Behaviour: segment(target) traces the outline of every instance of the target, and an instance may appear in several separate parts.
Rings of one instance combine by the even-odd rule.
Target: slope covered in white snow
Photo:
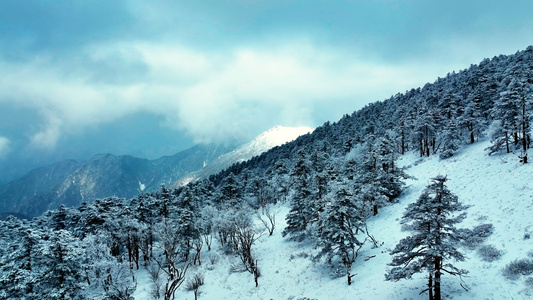
[[[267,151],[272,148],[292,141],[302,135],[313,132],[313,128],[304,126],[300,127],[294,127],[276,126],[259,135],[251,141],[228,153],[223,154],[217,159],[215,163],[222,164],[226,162],[240,162],[248,160]]]
[[[420,159],[416,154],[410,153],[400,158],[399,165],[408,167],[407,173],[414,178],[407,180],[407,188],[397,203],[381,209],[379,215],[368,220],[369,231],[382,245],[376,249],[368,242],[362,249],[352,269],[354,276],[352,286],[347,286],[345,276],[335,278],[323,263],[313,261],[312,256],[316,251],[311,244],[292,242],[280,236],[285,224],[284,218],[289,209],[287,203],[277,206],[277,226],[272,236],[264,235],[257,241],[253,250],[257,258],[262,275],[259,279],[259,287],[255,287],[251,273],[229,273],[230,265],[239,263],[238,258],[225,255],[216,248],[203,254],[204,265],[191,267],[188,272],[189,279],[196,273],[204,274],[205,280],[199,299],[427,299],[427,293],[419,295],[426,283],[426,274],[415,275],[413,279],[396,282],[384,281],[384,275],[391,260],[389,252],[399,240],[410,233],[401,230],[401,219],[406,206],[416,200],[431,178],[440,174],[449,176],[447,184],[450,190],[458,196],[461,202],[472,206],[467,210],[468,216],[459,226],[470,228],[480,224],[490,223],[494,225],[494,232],[485,243],[492,245],[504,252],[499,260],[492,262],[483,261],[475,250],[461,249],[467,257],[467,261],[454,263],[457,267],[469,270],[469,274],[462,278],[444,275],[442,285],[443,299],[531,299],[533,286],[527,287],[525,275],[515,281],[506,280],[501,271],[505,265],[518,258],[526,258],[533,249],[533,239],[524,237],[533,230],[533,185],[532,181],[533,166],[520,164],[516,155],[505,155],[487,156],[484,150],[489,144],[483,141],[464,148],[450,159],[441,160],[436,156]],[[139,282],[136,293],[136,299],[148,299],[150,287],[147,272],[141,269],[138,274]],[[176,299],[194,299],[194,295],[181,286],[176,293]],[[468,291],[461,288],[461,283]]]
[[[306,126],[296,127],[276,126],[259,135],[251,141],[240,146],[236,149],[220,156],[200,170],[189,174],[179,180],[177,185],[183,185],[219,172],[227,168],[235,163],[246,161],[265,152],[274,147],[279,146],[292,141],[304,134],[311,133],[314,129]]]

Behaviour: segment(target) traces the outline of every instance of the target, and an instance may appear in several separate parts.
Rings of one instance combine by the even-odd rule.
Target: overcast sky
[[[500,54],[513,54],[533,43],[533,1],[429,1],[425,0],[355,1],[279,0],[201,1],[114,1],[106,0],[76,1],[57,0],[49,1],[1,0],[0,5],[0,165],[18,152],[26,155],[60,153],[64,156],[88,155],[92,152],[143,153],[147,155],[189,147],[194,143],[249,138],[275,125],[298,125],[317,126],[327,121],[337,121],[344,113],[351,113],[368,103],[385,99],[396,93],[421,86],[451,72]]]

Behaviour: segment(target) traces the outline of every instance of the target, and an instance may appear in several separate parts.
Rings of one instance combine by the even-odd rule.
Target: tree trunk
[[[435,271],[434,294],[434,300],[441,300],[441,290],[440,286],[441,272],[441,262],[442,258],[440,257],[436,257],[435,260]]]
[[[433,289],[433,278],[430,272],[429,277],[428,284],[428,288],[429,300],[434,300]]]
[[[255,282],[255,286],[258,287],[258,279],[260,275],[259,268],[258,270],[257,264],[257,260],[256,260],[252,267],[253,271],[254,280]]]
[[[527,141],[528,137],[527,130],[528,122],[526,116],[525,98],[522,102],[523,103],[522,108],[522,127],[522,140],[523,152],[523,156],[522,161],[524,164],[527,163],[527,147],[528,145]]]
[[[475,141],[474,132],[473,123],[471,122],[467,122],[467,129],[469,130],[470,134],[470,143],[474,143]]]
[[[505,133],[505,140],[507,153],[510,153],[509,142],[509,137],[506,131]]]
[[[402,128],[401,135],[401,154],[404,155],[405,153],[405,134],[403,129]]]

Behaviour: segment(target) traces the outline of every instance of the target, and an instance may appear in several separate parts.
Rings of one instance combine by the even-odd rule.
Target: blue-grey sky
[[[486,58],[525,49],[533,40],[533,1],[443,1],[409,0],[404,1],[246,0],[233,1],[211,0],[174,1],[108,0],[77,1],[73,0],[1,0],[0,5],[0,170],[16,161],[33,160],[43,163],[62,158],[85,158],[97,152],[129,153],[151,157],[186,148],[196,143],[248,138],[276,125],[298,125],[317,126],[328,120],[333,121],[367,104],[433,81],[451,71],[463,69]]]

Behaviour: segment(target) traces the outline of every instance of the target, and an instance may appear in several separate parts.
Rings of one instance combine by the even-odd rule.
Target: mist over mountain
[[[19,179],[0,187],[0,212],[14,212],[29,216],[37,216],[47,210],[56,208],[62,204],[68,206],[78,205],[83,202],[90,202],[95,199],[111,196],[130,198],[144,191],[151,191],[159,189],[162,184],[170,185],[186,174],[193,171],[200,169],[220,155],[234,149],[237,145],[199,145],[171,156],[166,156],[152,160],[139,158],[127,155],[117,156],[110,154],[104,154],[96,155],[86,161],[67,160],[33,170]]]
[[[16,108],[0,102],[0,109],[3,119],[0,125],[0,132],[8,138],[7,151],[3,156],[0,152],[0,184],[15,180],[34,169],[46,166],[64,160],[72,159],[78,161],[90,160],[96,153],[112,153],[116,155],[130,155],[141,158],[150,159],[156,159],[163,156],[169,156],[194,146],[194,142],[192,138],[179,131],[170,129],[162,124],[159,116],[147,113],[138,113],[130,115],[84,129],[73,127],[70,132],[59,137],[54,148],[44,149],[28,141],[28,137],[35,133],[36,128],[35,121],[44,118],[30,109]]]
[[[312,132],[314,129],[310,127],[294,127],[276,126],[264,132],[251,141],[242,145],[231,151],[221,155],[215,159],[212,163],[206,164],[205,167],[194,172],[189,173],[178,180],[175,185],[179,187],[189,183],[208,178],[210,176],[222,171],[227,168],[236,163],[242,163],[275,147],[294,140],[300,136]]]
[[[78,205],[83,202],[91,202],[95,199],[109,197],[131,198],[143,192],[151,192],[159,190],[162,184],[172,186],[181,184],[186,180],[197,180],[219,172],[235,163],[243,162],[272,148],[293,140],[303,134],[312,132],[313,128],[305,127],[288,127],[276,126],[260,135],[252,141],[242,144],[218,144],[198,145],[170,156],[165,156],[151,160],[125,155],[99,154],[86,161],[66,160],[33,170],[21,178],[0,187],[0,212],[18,213],[30,217],[37,216],[47,210],[56,208],[60,205],[73,206]]]

